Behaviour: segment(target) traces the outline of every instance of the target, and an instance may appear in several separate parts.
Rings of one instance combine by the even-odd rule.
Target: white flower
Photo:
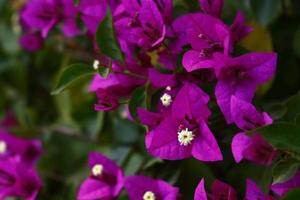
[[[103,171],[103,165],[99,164],[97,164],[93,166],[92,171],[93,176],[98,176],[102,175]]]
[[[163,97],[162,95],[160,99],[163,105],[166,107],[170,106],[170,105],[172,102],[172,98],[169,94],[165,93],[164,93]]]
[[[180,145],[186,146],[190,144],[191,144],[192,140],[193,142],[194,136],[193,132],[188,130],[188,128],[187,128],[183,130],[182,129],[179,133],[178,131],[178,140],[180,143]]]
[[[143,200],[155,200],[156,199],[154,193],[150,191],[146,191],[148,192],[145,192],[143,196]]]

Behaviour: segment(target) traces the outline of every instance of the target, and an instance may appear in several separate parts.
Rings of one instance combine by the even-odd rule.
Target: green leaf
[[[294,37],[293,45],[294,51],[299,59],[300,57],[300,29],[298,29],[295,34]]]
[[[300,127],[297,126],[293,124],[279,122],[281,123],[275,123],[271,125],[259,128],[255,130],[250,132],[251,133],[259,133],[264,136],[266,140],[270,143],[276,148],[283,151],[286,151],[300,154],[300,136],[299,138],[300,131]]]
[[[273,183],[280,183],[284,182],[288,180],[295,175],[296,171],[297,172],[300,165],[300,164],[298,161],[291,159],[287,160],[282,160],[277,163],[273,170]]]
[[[272,21],[278,17],[282,9],[281,4],[281,0],[250,0],[250,4],[253,12],[257,20],[264,26],[265,26],[269,25]]]
[[[110,10],[108,9],[107,15],[106,16],[102,23],[100,24],[96,33],[96,39],[99,46],[103,54],[104,54],[115,60],[123,61],[123,55],[121,51],[117,40],[114,33],[112,17]]]
[[[281,200],[299,200],[300,194],[300,189],[296,189],[294,190],[293,190],[287,193]]]
[[[271,116],[273,120],[277,120],[282,118],[286,113],[287,109],[286,106],[281,103],[273,103],[275,104],[271,104],[268,109],[268,112]]]
[[[142,157],[139,153],[134,153],[136,154],[133,154],[126,165],[125,170],[125,175],[128,176],[133,175],[137,173],[141,167],[144,161],[143,155]]]
[[[98,69],[98,73],[99,73],[101,77],[106,78],[107,78],[108,74],[109,76],[110,69],[106,67],[101,67]]]
[[[83,64],[73,64],[63,70],[59,77],[59,78],[58,82],[55,88],[51,93],[52,95],[56,95],[60,93],[64,90],[70,86],[75,82],[80,79],[89,75],[91,75],[95,73],[95,72],[93,69],[93,68]]]
[[[286,108],[287,110],[285,115],[284,116],[284,120],[292,122],[295,122],[297,117],[299,116],[300,112],[300,93],[297,94],[289,98],[285,103]]]
[[[137,121],[139,121],[137,112],[137,108],[140,107],[144,107],[146,106],[146,102],[147,96],[146,87],[143,86],[136,89],[135,89],[129,102],[129,111],[132,117]]]

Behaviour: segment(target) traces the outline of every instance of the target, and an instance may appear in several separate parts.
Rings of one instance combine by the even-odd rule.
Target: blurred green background
[[[39,196],[43,200],[70,200],[75,199],[77,190],[80,183],[88,174],[86,161],[88,153],[93,150],[100,151],[116,161],[124,168],[126,176],[139,173],[163,179],[180,187],[185,199],[191,199],[198,181],[204,176],[208,185],[216,177],[237,187],[239,191],[244,191],[245,178],[250,177],[259,182],[261,186],[266,187],[271,178],[270,170],[245,162],[235,166],[232,158],[229,146],[231,138],[235,131],[233,127],[226,128],[224,121],[217,119],[212,120],[211,125],[221,142],[225,157],[223,162],[207,164],[191,159],[180,161],[167,162],[148,156],[144,146],[144,137],[145,129],[124,118],[124,107],[112,113],[103,113],[94,111],[93,106],[96,100],[94,94],[88,93],[87,88],[91,76],[78,81],[68,90],[56,96],[50,94],[61,70],[72,63],[80,62],[92,65],[93,59],[93,50],[90,42],[83,36],[65,40],[58,31],[52,31],[42,50],[36,53],[29,53],[22,50],[18,44],[18,38],[21,32],[18,22],[18,11],[25,0],[0,0],[0,115],[4,115],[6,110],[12,110],[16,115],[20,126],[11,130],[14,134],[30,138],[35,137],[43,140],[44,152],[38,166],[38,170],[44,181],[44,187]],[[282,117],[287,109],[282,103],[291,96],[297,94],[300,86],[300,0],[225,0],[223,19],[230,25],[237,10],[241,10],[247,17],[248,24],[253,26],[256,30],[237,47],[237,52],[254,51],[276,51],[279,55],[278,66],[276,76],[273,81],[258,89],[256,101],[258,106],[271,113],[276,120]],[[175,15],[197,10],[197,1],[185,0],[174,0],[175,8]],[[219,128],[213,127],[214,123],[218,123]],[[124,194],[119,199],[127,199]],[[212,108],[214,112],[220,112],[216,109]]]

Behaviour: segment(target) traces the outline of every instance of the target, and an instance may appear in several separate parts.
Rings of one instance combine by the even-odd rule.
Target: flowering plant
[[[290,12],[294,14],[293,3],[277,0],[273,2],[249,0],[239,4],[231,0],[49,0],[17,0],[0,8],[14,12],[5,15],[12,19],[13,35],[18,38],[18,45],[3,45],[3,54],[8,63],[23,71],[3,71],[9,75],[3,78],[3,119],[0,125],[0,199],[12,197],[29,199],[65,199],[94,200],[129,199],[133,200],[224,199],[230,200],[241,199],[253,200],[262,199],[292,199],[300,196],[300,130],[298,119],[300,111],[299,94],[289,97],[299,86],[288,91],[282,90],[283,79],[290,79],[291,74],[287,75],[281,70],[285,58],[281,56],[287,47],[275,36],[280,35],[276,24]],[[298,39],[293,46],[294,53],[299,55]],[[11,79],[11,74],[16,78],[12,85],[6,85]]]

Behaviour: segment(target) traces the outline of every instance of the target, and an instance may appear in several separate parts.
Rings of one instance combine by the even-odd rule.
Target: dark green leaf
[[[56,95],[60,93],[68,87],[73,83],[78,80],[89,75],[91,75],[95,73],[95,72],[93,69],[93,68],[83,64],[74,64],[72,65],[71,65],[62,71],[62,73],[60,74],[58,82],[55,88],[51,93],[52,95]]]
[[[277,120],[280,119],[286,114],[287,110],[286,106],[281,103],[277,103],[277,104],[270,105],[270,108],[269,106],[268,111],[271,116],[273,120]]]
[[[99,73],[101,77],[106,78],[108,75],[110,71],[110,69],[106,67],[101,67],[103,66],[99,67],[98,72]]]
[[[277,163],[273,170],[273,183],[280,183],[284,182],[288,180],[293,176],[294,176],[296,172],[297,172],[300,165],[299,161],[293,160],[294,159],[291,159],[287,160],[282,160]]]
[[[146,87],[143,86],[136,89],[135,89],[129,102],[129,110],[132,117],[137,121],[140,121],[138,120],[137,109],[139,107],[145,107],[146,105],[146,99],[147,94],[146,91]]]
[[[253,12],[259,23],[265,26],[269,24],[280,14],[281,10],[281,0],[250,0],[250,4]]]
[[[136,142],[138,138],[139,133],[137,125],[133,123],[131,123],[127,120],[123,120],[115,119],[114,122],[114,130],[115,142],[124,143],[128,144]]]
[[[141,167],[144,160],[143,156],[139,155],[141,154],[135,153],[137,154],[133,154],[126,165],[125,170],[125,175],[127,176],[136,174]]]
[[[298,57],[299,59],[300,57],[300,29],[298,29],[294,36],[294,39],[293,44],[294,50],[296,54]]]
[[[292,122],[296,122],[295,121],[298,116],[300,112],[300,93],[299,93],[296,95],[291,97],[286,101],[285,105],[287,110],[285,115],[284,116],[284,120]]]
[[[114,33],[112,17],[110,10],[108,9],[107,15],[106,16],[102,23],[99,26],[96,35],[96,39],[99,46],[103,54],[104,54],[115,60],[123,61],[123,55],[121,51],[117,40],[115,37],[115,33]]]
[[[280,150],[286,151],[290,152],[289,151],[300,154],[300,136],[299,138],[300,131],[300,127],[297,126],[293,124],[285,123],[274,123],[274,124],[267,126],[259,128],[253,131],[251,131],[251,133],[255,133],[257,132],[263,135],[267,140],[269,142],[276,148]]]
[[[300,189],[296,189],[294,190],[289,192],[280,200],[299,200],[300,194]]]

